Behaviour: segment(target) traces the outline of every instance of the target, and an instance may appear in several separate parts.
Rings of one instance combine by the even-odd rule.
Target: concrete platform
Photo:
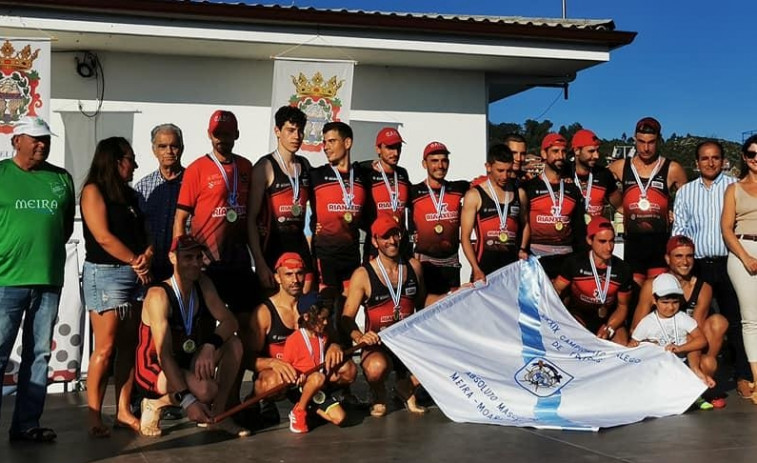
[[[726,409],[690,412],[681,416],[658,419],[597,432],[541,431],[532,429],[452,423],[435,406],[426,416],[413,416],[398,406],[390,407],[390,412],[385,418],[374,418],[359,410],[351,412],[349,425],[343,429],[325,424],[304,435],[289,433],[287,421],[243,439],[230,439],[225,435],[200,429],[185,420],[163,422],[164,436],[156,439],[140,437],[127,430],[115,430],[109,439],[90,439],[86,432],[86,396],[80,392],[49,395],[43,425],[54,428],[58,434],[57,442],[49,444],[10,443],[7,439],[13,397],[3,398],[3,415],[0,421],[0,463],[77,463],[88,462],[149,463],[176,462],[308,462],[378,462],[401,461],[460,462],[476,461],[561,463],[574,462],[643,462],[690,463],[727,461],[731,463],[752,462],[757,454],[757,405],[740,398],[731,389]],[[112,423],[113,394],[110,390],[107,395],[110,405],[105,408]],[[279,402],[282,419],[287,415],[289,403]],[[364,384],[355,388],[358,393],[364,392]]]

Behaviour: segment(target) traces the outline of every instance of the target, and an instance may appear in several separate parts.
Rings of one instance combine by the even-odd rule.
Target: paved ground
[[[435,407],[425,417],[413,416],[396,406],[384,419],[373,418],[360,411],[352,412],[349,426],[340,429],[333,426],[321,426],[304,435],[289,433],[287,423],[261,431],[249,438],[233,439],[197,428],[185,420],[162,423],[166,436],[158,439],[140,438],[128,431],[117,429],[109,439],[91,440],[85,432],[86,399],[82,392],[50,395],[43,424],[54,428],[59,434],[57,443],[41,445],[11,444],[6,439],[13,398],[3,398],[3,415],[0,421],[0,463],[77,463],[88,462],[149,463],[172,462],[239,462],[252,461],[281,463],[299,461],[312,463],[341,461],[360,462],[414,461],[447,462],[491,461],[506,462],[640,462],[690,463],[727,461],[731,463],[753,462],[757,453],[757,406],[731,392],[726,409],[691,412],[681,416],[658,419],[598,432],[564,432],[452,423]],[[113,415],[112,394],[110,390],[107,397],[112,401],[106,411]],[[282,417],[286,416],[288,404],[280,403]]]

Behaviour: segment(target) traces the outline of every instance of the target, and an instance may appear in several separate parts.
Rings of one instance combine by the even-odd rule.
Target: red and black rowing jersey
[[[359,164],[363,179],[364,184],[368,186],[371,203],[370,211],[366,211],[366,223],[370,224],[380,214],[388,214],[393,216],[398,222],[404,231],[405,227],[405,209],[409,199],[410,186],[411,186],[408,173],[403,167],[396,166],[395,171],[397,175],[398,188],[394,183],[394,173],[385,173],[392,192],[397,188],[398,194],[398,202],[396,210],[392,210],[390,191],[383,179],[381,171],[374,169],[374,161],[364,161]]]
[[[610,171],[604,166],[595,166],[591,171],[592,183],[588,207],[585,200],[584,203],[586,213],[593,217],[602,215],[605,205],[609,203],[609,198],[618,188],[614,177]],[[576,175],[581,184],[580,187],[582,195],[586,195],[590,174],[585,175]]]
[[[412,225],[417,235],[415,247],[415,252],[437,258],[447,258],[458,253],[460,241],[460,215],[462,199],[469,188],[469,181],[445,181],[445,192],[442,200],[440,213],[437,215],[437,209],[433,200],[430,195],[428,185],[425,181],[411,186],[410,193],[410,199],[412,214]],[[438,202],[441,189],[434,189],[433,194]]]
[[[364,216],[368,196],[361,172],[357,163],[353,163],[351,167],[353,171],[353,186],[350,192],[350,172],[339,172],[345,188],[352,197],[350,208],[345,204],[344,193],[335,173],[330,164],[326,164],[312,170],[310,174],[311,190],[310,200],[313,213],[311,217],[311,228],[314,232],[312,242],[315,254],[320,258],[327,257],[331,259],[337,259],[343,256],[352,260],[359,256],[359,229],[365,227]]]
[[[271,322],[269,331],[265,336],[265,341],[263,351],[268,358],[283,359],[284,348],[287,337],[292,334],[295,330],[286,326],[280,316],[275,306],[270,299],[266,299],[263,303],[270,313],[270,318]]]
[[[475,250],[478,264],[500,261],[501,265],[488,265],[480,267],[485,273],[489,273],[517,259],[517,253],[520,246],[521,233],[520,220],[521,206],[518,192],[516,179],[509,179],[504,188],[509,204],[500,203],[500,210],[504,211],[507,206],[506,230],[500,230],[500,220],[494,200],[489,196],[487,184],[484,183],[475,187],[481,199],[481,205],[476,215],[475,228],[476,239]],[[502,260],[497,256],[508,256]],[[504,232],[506,236],[499,236]]]
[[[182,345],[191,338],[197,350],[215,331],[215,321],[207,307],[199,282],[194,285],[198,305],[195,309],[193,317],[193,324],[191,332],[187,334],[178,300],[171,285],[163,281],[153,285],[166,291],[169,303],[168,323],[171,335],[173,357],[181,369],[189,369],[194,352],[185,352]],[[150,326],[140,322],[135,371],[135,380],[139,386],[148,391],[153,391],[156,386],[157,377],[162,370]]]
[[[267,161],[271,164],[274,176],[271,184],[265,190],[265,210],[267,214],[264,221],[271,236],[278,234],[286,236],[304,234],[305,220],[305,209],[309,199],[310,177],[310,164],[307,159],[295,154],[293,165],[297,165],[299,170],[298,182],[299,186],[298,209],[293,200],[294,192],[288,176],[283,170],[275,155],[271,153],[261,158],[258,163]],[[298,212],[298,214],[293,213],[293,209]]]
[[[530,233],[530,245],[535,245],[580,247],[585,241],[585,227],[583,199],[579,190],[572,179],[563,177],[564,191],[562,207],[558,214],[554,213],[552,199],[542,176],[538,176],[524,183],[522,187],[525,191],[528,202]],[[555,197],[555,202],[559,204],[560,188],[560,183],[551,184]]]
[[[394,303],[391,297],[389,289],[370,263],[363,264],[368,273],[371,291],[370,296],[362,302],[365,309],[365,332],[372,331],[376,333],[413,314],[416,306],[416,301],[419,296],[419,286],[418,279],[411,265],[403,262],[403,271],[406,275],[402,287],[400,302],[399,320],[395,320],[394,313]]]
[[[631,293],[633,281],[632,272],[630,266],[618,257],[613,256],[611,260],[611,267],[610,281],[604,305],[600,298],[600,292],[595,281],[590,262],[590,253],[581,251],[570,256],[564,261],[556,280],[569,285],[570,299],[568,310],[592,332],[596,332],[602,324],[606,322],[617,306],[618,295]],[[607,275],[607,267],[596,269],[602,286]]]
[[[669,212],[672,206],[672,202],[667,182],[670,160],[665,158],[660,167],[651,180],[646,195],[647,205],[642,200],[642,194],[631,168],[633,158],[627,158],[624,163],[622,179],[623,195],[624,227],[626,235],[656,233],[670,233]],[[645,187],[649,179],[640,177],[640,181]]]

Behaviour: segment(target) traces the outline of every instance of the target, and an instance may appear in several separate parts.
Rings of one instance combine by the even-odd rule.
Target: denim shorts
[[[128,308],[130,303],[144,298],[145,288],[139,282],[136,274],[130,265],[106,264],[95,264],[85,260],[83,267],[82,288],[84,302],[88,311],[93,311],[100,313],[116,309],[123,310]]]

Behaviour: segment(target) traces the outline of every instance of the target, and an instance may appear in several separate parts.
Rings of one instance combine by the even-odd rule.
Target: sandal
[[[35,427],[22,432],[16,432],[10,433],[9,437],[10,441],[20,441],[40,443],[51,442],[57,438],[57,434],[52,429],[48,428]]]
[[[102,438],[106,438],[110,437],[111,433],[109,428],[103,424],[100,424],[91,426],[88,430],[88,433],[91,438],[95,438],[97,439]]]
[[[161,415],[160,408],[155,407],[154,401],[146,398],[143,398],[140,407],[141,411],[140,426],[140,434],[147,437],[160,437],[162,434],[159,424]]]

